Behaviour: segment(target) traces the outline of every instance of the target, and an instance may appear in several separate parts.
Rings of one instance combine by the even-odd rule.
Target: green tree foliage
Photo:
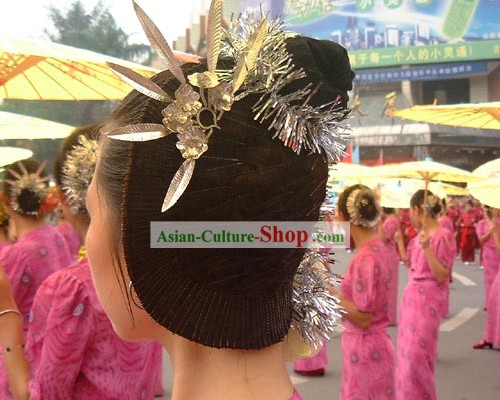
[[[147,65],[151,64],[152,51],[149,45],[129,43],[130,35],[118,26],[108,8],[103,2],[99,2],[92,10],[88,11],[81,0],[74,0],[67,9],[62,10],[52,6],[47,7],[51,26],[46,28],[45,32],[51,41],[71,46],[89,50],[119,58],[137,62],[141,62]],[[5,100],[0,109],[7,111],[38,117],[76,126],[101,121],[110,113],[116,102],[106,101],[39,101]],[[37,158],[52,161],[55,150],[51,148],[59,145],[59,141],[37,141],[23,146],[33,149]],[[3,145],[9,145],[9,141],[4,141]]]
[[[55,34],[46,29],[47,34],[52,41],[90,50],[116,57],[132,61],[150,63],[152,54],[150,46],[143,44],[133,44],[129,43],[130,35],[118,26],[114,18],[107,7],[100,1],[88,14],[81,0],[75,0],[64,15],[60,10],[53,6],[49,6],[49,14],[55,29]]]

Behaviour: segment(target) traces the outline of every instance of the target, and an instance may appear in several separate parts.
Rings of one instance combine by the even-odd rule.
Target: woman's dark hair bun
[[[334,42],[327,40],[319,40],[308,37],[298,36],[287,40],[287,49],[291,55],[294,64],[301,67],[307,75],[307,80],[313,83],[321,83],[328,88],[319,88],[327,92],[331,102],[339,95],[342,107],[347,108],[347,104],[349,99],[347,92],[353,89],[352,82],[356,73],[351,69],[347,51],[344,47]],[[323,103],[319,100],[319,104],[325,104],[323,99]]]
[[[368,221],[374,221],[379,215],[379,209],[378,209],[375,197],[372,192],[364,191],[359,194],[361,200],[360,205],[359,212],[362,218]]]

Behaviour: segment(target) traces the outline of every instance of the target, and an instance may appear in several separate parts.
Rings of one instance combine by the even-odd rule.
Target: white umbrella
[[[32,151],[25,149],[14,147],[8,147],[0,146],[0,167],[2,167],[13,163],[17,161],[23,160],[29,158],[33,155]],[[0,172],[4,169],[0,168]]]
[[[43,119],[23,115],[19,114],[0,111],[0,140],[11,139],[50,139],[65,138],[75,128],[72,126],[63,124]]]

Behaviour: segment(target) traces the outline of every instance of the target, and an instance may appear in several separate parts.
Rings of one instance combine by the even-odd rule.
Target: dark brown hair
[[[366,206],[360,207],[358,211],[361,217],[365,220],[369,222],[375,221],[379,217],[380,213],[375,196],[371,189],[363,185],[357,184],[347,188],[343,191],[339,197],[338,204],[338,208],[341,213],[347,218],[351,219],[347,207],[347,201],[351,193],[357,189],[361,189],[363,191],[358,195],[363,196],[360,198],[366,200]]]
[[[418,209],[424,210],[424,204],[425,190],[421,189],[414,194],[410,200],[410,206],[420,208]],[[425,211],[426,215],[432,218],[436,218],[440,215],[442,208],[441,203],[442,202],[438,201],[432,206],[428,204]],[[428,203],[430,197],[435,195],[431,191],[427,191],[427,195]]]
[[[35,192],[27,189],[23,189],[17,198],[17,201],[19,205],[17,212],[28,217],[39,218],[35,215],[30,214],[39,212],[44,200],[39,197]],[[11,193],[12,187],[6,180],[16,181],[17,179],[10,171],[14,171],[20,175],[24,174],[23,173],[17,161],[5,167],[5,171],[3,185],[3,190],[11,200]],[[35,173],[40,166],[39,162],[33,158],[20,161],[26,169],[28,173]],[[48,175],[44,168],[40,174],[42,178]],[[43,184],[48,187],[48,183],[46,182]]]
[[[282,340],[288,331],[291,319],[292,280],[306,249],[150,249],[150,221],[313,221],[318,219],[320,207],[324,199],[328,174],[327,164],[321,155],[296,154],[277,139],[273,140],[267,125],[255,121],[251,108],[259,97],[250,96],[233,104],[231,111],[225,113],[210,139],[208,151],[197,160],[195,171],[187,189],[175,205],[164,214],[160,210],[166,191],[174,175],[184,160],[176,146],[177,138],[175,134],[154,141],[133,143],[108,139],[104,140],[96,174],[98,188],[103,189],[115,228],[122,225],[122,239],[127,267],[137,294],[148,313],[159,323],[173,332],[202,344],[214,347],[249,349],[267,346]],[[128,95],[115,111],[105,129],[137,123],[162,123],[162,110],[166,105],[135,92]],[[173,97],[179,84],[167,70],[153,77],[153,81]],[[318,105],[333,101],[341,91],[325,83],[312,100]],[[207,70],[206,65],[183,65],[186,74]]]

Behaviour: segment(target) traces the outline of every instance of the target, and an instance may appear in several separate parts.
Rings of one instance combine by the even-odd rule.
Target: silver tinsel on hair
[[[298,331],[311,348],[316,349],[320,348],[323,342],[331,340],[331,336],[345,311],[339,304],[340,300],[333,295],[329,289],[339,285],[341,278],[331,273],[328,268],[328,256],[316,251],[308,250],[305,255],[298,269],[294,279],[293,299],[294,303],[291,328]]]
[[[303,89],[286,95],[280,94],[281,90],[294,81],[304,78],[306,74],[300,69],[296,69],[289,54],[286,49],[286,39],[296,35],[284,30],[284,24],[278,20],[269,22],[268,33],[258,56],[257,68],[250,71],[242,87],[242,91],[235,96],[236,101],[252,93],[261,93],[262,95],[258,102],[254,105],[255,119],[261,122],[273,118],[268,130],[275,129],[276,133],[272,138],[279,138],[287,146],[299,154],[303,149],[316,153],[325,153],[329,162],[339,161],[345,154],[346,141],[350,139],[350,126],[343,121],[347,118],[349,111],[342,108],[336,99],[319,107],[312,107],[309,102],[319,87],[313,88],[311,84]],[[229,57],[237,59],[246,49],[246,44],[261,20],[253,15],[247,15],[237,20],[226,34],[226,38],[221,53]],[[221,73],[222,78],[229,78],[231,73]]]
[[[86,194],[94,172],[97,159],[97,153],[98,145],[96,140],[92,139],[88,139],[82,135],[78,139],[78,144],[74,146],[67,156],[62,168],[62,188],[66,196],[73,214],[86,213]]]
[[[277,20],[273,20],[268,22],[267,34],[258,55],[256,66],[248,74],[242,88],[242,92],[236,96],[235,100],[239,100],[249,94],[270,90],[273,85],[275,79],[282,76],[286,76],[293,71],[293,66],[285,44],[286,39],[298,35],[295,33],[286,31],[284,22]],[[257,17],[252,14],[248,14],[232,22],[229,30],[224,32],[225,35],[221,50],[222,55],[236,60],[240,57],[245,54],[250,39],[259,25],[264,16]],[[230,79],[233,70],[224,71],[220,75],[222,79]]]

